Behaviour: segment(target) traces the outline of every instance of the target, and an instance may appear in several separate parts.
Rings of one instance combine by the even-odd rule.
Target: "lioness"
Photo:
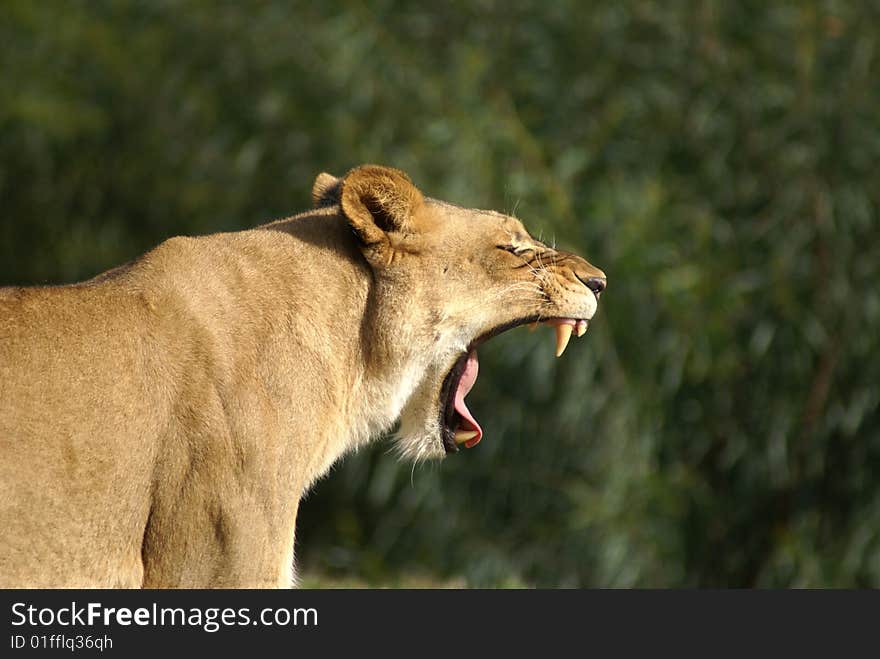
[[[0,289],[0,587],[284,587],[292,584],[294,525],[301,496],[340,456],[400,423],[397,441],[402,453],[415,460],[438,458],[479,442],[483,433],[464,401],[478,373],[476,348],[489,337],[524,323],[546,322],[556,326],[558,355],[573,332],[584,334],[605,284],[605,274],[578,256],[558,251],[530,237],[519,220],[491,211],[469,210],[423,196],[403,171],[367,164],[340,178],[319,174],[313,188],[314,210],[247,231],[168,240],[139,259],[76,285]]]

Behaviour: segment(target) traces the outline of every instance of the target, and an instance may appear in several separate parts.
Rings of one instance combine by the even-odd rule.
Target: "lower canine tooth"
[[[567,346],[571,336],[573,327],[569,324],[560,324],[556,326],[556,356],[559,357],[563,354]]]
[[[456,444],[461,444],[466,442],[476,437],[478,433],[475,431],[457,431],[454,436]]]

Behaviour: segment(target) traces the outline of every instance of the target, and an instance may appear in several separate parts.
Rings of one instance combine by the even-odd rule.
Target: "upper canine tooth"
[[[560,324],[556,326],[556,356],[559,357],[563,354],[569,342],[572,332],[573,327],[569,324]]]
[[[457,444],[461,444],[466,442],[476,437],[478,433],[472,430],[468,431],[461,430],[455,432],[454,439]]]
[[[577,337],[581,337],[587,331],[588,325],[586,320],[578,320],[576,326]]]

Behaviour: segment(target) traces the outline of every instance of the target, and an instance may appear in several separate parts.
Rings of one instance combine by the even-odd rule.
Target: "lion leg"
[[[296,514],[296,504],[285,516],[275,515],[266,516],[264,508],[244,498],[231,502],[228,497],[223,503],[195,506],[178,506],[170,510],[154,510],[145,532],[142,551],[144,575],[143,586],[149,588],[286,588],[292,586],[293,536]]]

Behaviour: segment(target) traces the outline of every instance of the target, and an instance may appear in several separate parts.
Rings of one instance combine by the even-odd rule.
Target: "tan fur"
[[[605,276],[579,257],[560,253],[532,240],[518,220],[492,212],[469,210],[425,198],[401,171],[366,165],[339,179],[323,173],[314,183],[315,210],[248,231],[168,240],[136,261],[77,285],[0,289],[0,587],[270,587],[290,585],[295,521],[300,496],[345,452],[381,434],[401,419],[400,452],[416,459],[442,457],[439,396],[443,380],[474,338],[500,325],[525,318],[592,317],[598,300],[577,277]],[[499,245],[532,247],[537,253],[519,257]]]

